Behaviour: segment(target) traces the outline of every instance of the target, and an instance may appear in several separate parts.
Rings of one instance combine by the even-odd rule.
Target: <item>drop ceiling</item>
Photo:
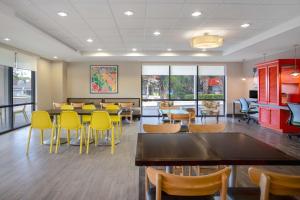
[[[8,37],[12,40],[8,42],[0,41],[3,43],[27,50],[52,60],[54,55],[66,61],[96,60],[95,59],[155,61],[165,60],[188,61],[202,60],[207,61],[239,61],[258,57],[262,51],[270,54],[292,48],[292,44],[299,43],[299,37],[290,38],[291,32],[297,33],[300,22],[299,18],[300,0],[160,0],[0,0],[0,9],[5,10],[9,9],[9,13],[2,13],[5,17],[0,18],[1,29],[0,38]],[[206,32],[220,35],[224,37],[224,46],[205,52],[190,47],[190,37]],[[193,11],[201,11],[202,15],[198,17],[190,16]],[[56,14],[61,11],[67,12],[68,16],[63,18]],[[123,15],[126,10],[134,11],[134,16]],[[244,29],[239,26],[244,23],[250,23],[251,27]],[[130,55],[132,48],[137,48],[137,54]],[[152,35],[155,30],[162,33],[158,36]],[[172,54],[165,54],[168,48],[172,48]],[[93,38],[92,44],[85,41],[89,38]],[[279,37],[281,41],[279,46],[275,44]],[[15,26],[19,26],[25,29],[20,31]],[[104,49],[102,53],[97,52],[98,48]],[[257,53],[252,47],[257,45]],[[195,56],[198,52],[199,56]]]

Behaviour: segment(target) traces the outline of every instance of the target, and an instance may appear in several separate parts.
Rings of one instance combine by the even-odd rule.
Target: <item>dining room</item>
[[[0,200],[64,199],[147,200],[199,200],[300,200],[300,45],[300,30],[299,1],[291,0],[282,1],[272,0],[259,1],[239,0],[194,1],[190,0],[62,0],[0,0],[0,105],[0,196]]]

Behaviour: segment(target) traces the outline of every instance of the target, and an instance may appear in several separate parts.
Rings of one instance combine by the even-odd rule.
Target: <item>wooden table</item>
[[[138,136],[135,161],[135,166],[193,166],[198,165],[202,166],[215,165],[230,165],[232,168],[232,172],[229,181],[229,186],[233,187],[236,186],[236,165],[300,165],[300,160],[290,156],[279,150],[267,144],[253,138],[242,133],[226,133],[172,134],[140,134]]]

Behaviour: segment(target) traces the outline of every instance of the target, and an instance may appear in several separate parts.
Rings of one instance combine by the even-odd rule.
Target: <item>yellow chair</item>
[[[54,153],[58,153],[59,145],[60,147],[60,140],[62,129],[68,130],[67,131],[67,136],[68,144],[70,144],[70,136],[71,130],[76,130],[76,132],[80,131],[80,148],[79,152],[81,155],[82,151],[82,147],[84,138],[85,140],[84,128],[82,124],[81,125],[79,117],[76,111],[63,111],[60,116],[61,120],[59,125],[58,128],[58,133],[56,145],[56,152]]]
[[[87,110],[91,111],[96,110],[96,109],[95,105],[91,104],[87,104],[89,105],[84,105],[82,106],[82,110]],[[82,115],[82,123],[89,123],[91,120],[91,115]]]
[[[207,196],[214,195],[220,191],[220,200],[226,200],[227,194],[228,177],[229,177],[231,170],[227,167],[217,172],[202,176],[180,176],[166,173],[160,170],[155,169],[151,167],[146,168],[145,189],[146,194],[150,195],[154,194],[149,191],[149,183],[155,186],[155,192],[156,200],[162,200],[162,192],[163,192],[170,196],[198,196]]]
[[[117,115],[110,115],[112,123],[115,127],[115,125],[119,128],[116,128],[118,134],[116,134],[119,140],[121,133],[122,135],[122,118],[120,114]],[[116,112],[120,110],[120,107],[117,105],[109,105],[105,106],[105,108],[107,111]]]
[[[31,138],[32,129],[39,129],[40,131],[40,144],[43,144],[44,136],[44,130],[47,129],[51,129],[50,144],[50,148],[49,152],[52,153],[52,147],[53,143],[54,131],[55,126],[52,123],[48,112],[44,111],[36,111],[32,112],[31,124],[29,132],[27,144],[26,155],[28,155],[29,151],[30,142]]]
[[[105,131],[111,130],[111,154],[114,154],[115,145],[114,136],[114,127],[112,124],[111,118],[108,113],[109,112],[103,111],[94,111],[91,117],[90,126],[89,124],[88,132],[86,148],[86,154],[90,153],[89,152],[89,141],[91,136],[91,132],[94,133],[95,141],[95,146],[97,145],[97,141],[98,141],[97,135],[98,131],[101,131],[101,134]]]
[[[260,187],[261,194],[260,199],[261,200],[269,200],[269,198],[270,194],[274,195],[283,196],[296,196],[300,195],[300,176],[295,176],[278,173],[273,172],[260,169],[252,167],[248,168],[248,172],[250,179],[255,185]]]
[[[63,110],[74,110],[74,107],[72,105],[64,104],[65,105],[61,105],[60,109]]]

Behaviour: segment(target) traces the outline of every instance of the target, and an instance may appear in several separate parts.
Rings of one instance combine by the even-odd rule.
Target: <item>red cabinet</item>
[[[280,59],[272,61],[263,63],[257,65],[258,73],[258,103],[261,104],[259,110],[259,120],[261,125],[265,127],[274,129],[285,133],[286,132],[292,133],[293,132],[300,132],[300,129],[289,125],[288,121],[290,114],[286,106],[286,102],[291,102],[300,103],[300,77],[294,77],[290,75],[294,69],[295,59]],[[296,62],[300,64],[300,59]]]

